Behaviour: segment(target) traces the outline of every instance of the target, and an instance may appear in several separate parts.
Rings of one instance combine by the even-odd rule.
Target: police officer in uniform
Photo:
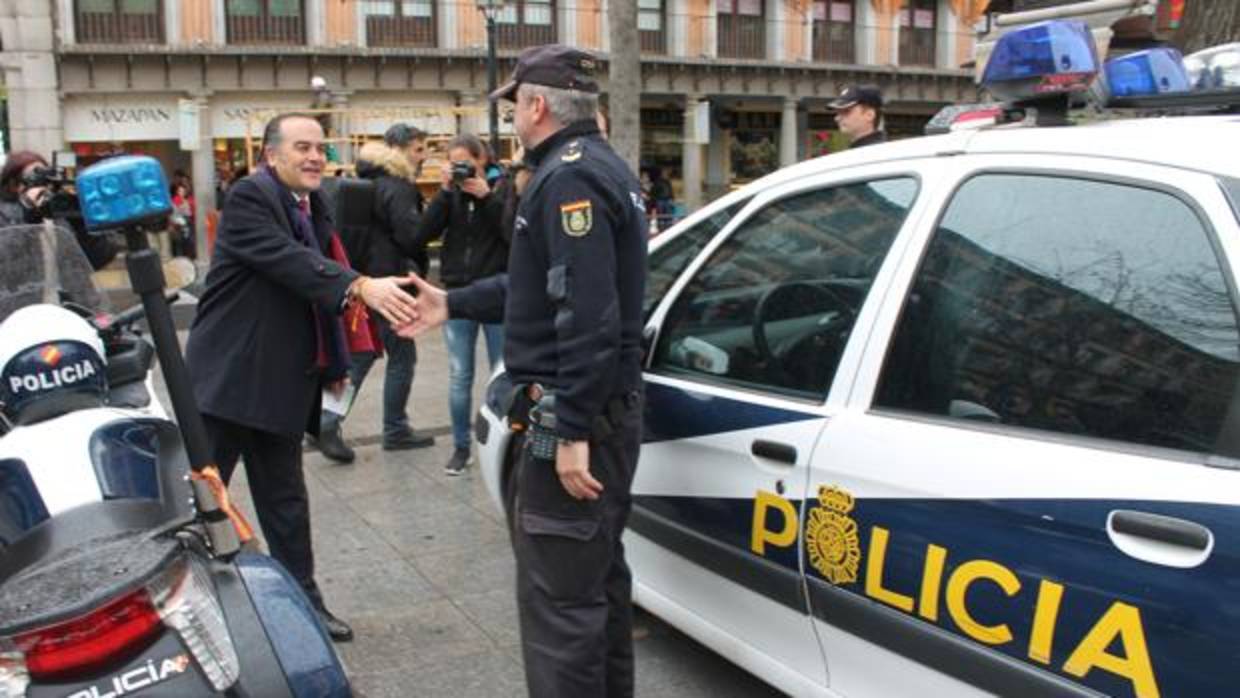
[[[505,363],[516,388],[510,423],[531,428],[519,433],[512,538],[518,571],[518,598],[523,652],[529,694],[542,698],[633,695],[631,580],[620,538],[631,508],[630,489],[641,439],[641,307],[646,278],[646,220],[636,176],[605,142],[595,121],[598,86],[592,76],[594,57],[561,44],[530,48],[520,55],[512,80],[490,96],[515,101],[514,124],[534,173],[521,198],[515,222],[507,275],[492,277],[446,293],[419,280],[418,320],[401,330],[411,334],[440,324],[450,316],[505,324]],[[547,428],[555,430],[548,446]]]
[[[873,85],[853,85],[848,87],[834,100],[828,106],[835,111],[835,120],[840,130],[850,141],[850,149],[886,142],[887,134],[881,129],[882,121],[883,97],[880,89]]]

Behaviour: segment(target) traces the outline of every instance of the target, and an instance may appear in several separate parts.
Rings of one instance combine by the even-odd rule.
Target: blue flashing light
[[[106,160],[85,169],[75,180],[87,230],[113,229],[137,223],[157,222],[172,212],[168,182],[158,162],[149,156],[124,156]]]
[[[1086,90],[1099,70],[1099,63],[1092,35],[1087,25],[1080,20],[1050,20],[1030,25],[1003,35],[995,45],[984,72],[982,82],[990,92],[1002,99],[1024,99],[1058,93],[1081,91]]]
[[[1104,66],[1107,87],[1112,97],[1127,97],[1150,96],[1164,93],[1188,91],[1190,84],[1180,52],[1173,48],[1156,48],[1133,53],[1107,61]]]

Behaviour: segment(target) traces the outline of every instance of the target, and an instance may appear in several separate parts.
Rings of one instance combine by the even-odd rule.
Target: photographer
[[[18,151],[10,155],[0,173],[0,226],[34,224],[50,219],[73,232],[78,243],[85,253],[93,269],[97,270],[105,266],[115,257],[119,250],[107,236],[87,235],[76,195],[65,188],[73,183],[62,168],[52,167],[38,154],[28,151]]]
[[[493,193],[485,175],[486,151],[481,141],[473,134],[461,134],[450,142],[447,151],[450,164],[442,170],[442,189],[431,202],[418,228],[415,242],[421,248],[434,239],[443,239],[440,263],[440,278],[447,289],[466,286],[475,280],[501,273],[506,269],[510,236],[502,224],[504,198]],[[471,397],[474,375],[474,354],[479,327],[484,332],[490,364],[498,362],[502,352],[502,324],[484,324],[464,319],[447,321],[443,329],[450,357],[450,410],[453,428],[454,452],[444,469],[448,475],[459,475],[470,462],[470,435]]]

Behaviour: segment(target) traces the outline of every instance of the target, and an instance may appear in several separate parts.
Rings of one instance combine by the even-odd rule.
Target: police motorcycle
[[[99,300],[81,272],[90,270],[70,233],[50,226],[0,229],[0,410],[7,433],[0,434],[0,698],[35,697],[108,698],[133,695],[350,696],[350,685],[337,656],[302,589],[277,562],[255,551],[249,526],[228,502],[227,491],[209,460],[201,415],[197,411],[171,317],[158,255],[148,244],[148,231],[162,231],[171,208],[166,180],[156,161],[146,157],[121,157],[85,169],[76,181],[88,230],[121,229],[128,245],[127,268],[143,306],[108,322],[88,321],[82,309],[97,309]],[[152,359],[150,346],[131,331],[133,321],[145,314],[177,421],[171,423],[140,402]]]

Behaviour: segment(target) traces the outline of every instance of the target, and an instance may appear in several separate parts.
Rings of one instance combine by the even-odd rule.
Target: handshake
[[[446,292],[413,273],[403,277],[384,277],[380,278],[360,277],[349,287],[348,298],[362,302],[385,317],[399,336],[409,338],[440,326],[448,319]],[[404,287],[413,287],[417,295],[411,295]]]

